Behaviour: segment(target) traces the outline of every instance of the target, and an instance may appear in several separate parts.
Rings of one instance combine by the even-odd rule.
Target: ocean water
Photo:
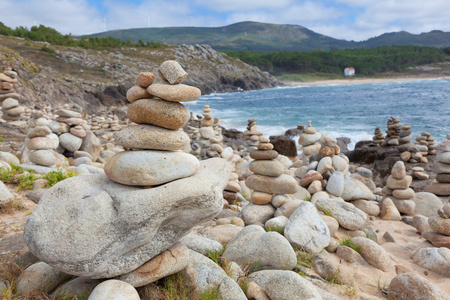
[[[235,128],[244,132],[249,118],[256,118],[258,128],[266,136],[283,134],[288,128],[296,128],[297,124],[307,125],[307,121],[312,121],[312,125],[321,133],[326,133],[334,137],[348,137],[352,140],[349,149],[353,149],[355,143],[361,140],[371,139],[375,128],[380,126],[385,136],[386,124],[390,116],[400,119],[402,124],[411,126],[414,139],[424,131],[430,132],[439,141],[443,140],[446,134],[450,132],[450,79],[437,79],[435,80],[405,81],[340,85],[308,86],[284,87],[254,91],[205,95],[195,102],[186,103],[187,108],[197,114],[201,114],[204,105],[210,105],[213,115],[221,119],[221,124],[226,128]]]

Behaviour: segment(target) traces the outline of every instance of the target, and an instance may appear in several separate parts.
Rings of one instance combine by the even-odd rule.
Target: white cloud
[[[288,9],[274,10],[270,11],[264,10],[248,12],[236,12],[231,14],[227,19],[227,23],[231,23],[250,20],[255,21],[282,24],[295,24],[307,27],[308,24],[327,22],[331,20],[339,18],[343,14],[339,10],[331,7],[326,7],[318,3],[308,1],[304,3],[290,6]]]
[[[222,0],[195,0],[194,3],[200,7],[204,7],[217,12],[223,12],[246,11],[252,11],[264,9],[273,9],[288,8],[291,3],[296,1],[290,0],[230,0],[226,1]]]
[[[448,22],[448,11],[450,11],[450,1],[446,0],[375,0],[248,0],[170,0],[146,0],[138,1],[134,4],[123,0],[104,0],[103,5],[107,11],[100,11],[90,4],[90,0],[0,0],[1,21],[11,27],[23,26],[28,27],[41,24],[52,27],[65,34],[87,34],[104,31],[103,19],[105,18],[107,30],[148,27],[148,15],[152,27],[187,26],[221,26],[242,21],[255,21],[282,24],[298,24],[317,32],[336,38],[343,38],[351,40],[362,40],[388,32],[404,30],[413,33],[427,32],[435,29],[450,31],[450,22]]]
[[[446,0],[429,0],[425,2],[421,0],[398,1],[386,0],[338,0],[338,2],[345,4],[351,7],[363,8],[363,12],[356,16],[354,23],[348,29],[355,32],[361,39],[365,39],[387,32],[404,30],[416,34],[436,29],[450,31],[450,24],[448,21],[448,13],[450,10],[450,2]]]
[[[46,26],[52,27],[65,34],[71,33],[76,34],[82,34],[86,32],[101,31],[103,27],[99,12],[94,8],[90,6],[86,0],[43,0],[39,1],[27,0],[2,0],[0,7],[2,14],[2,22],[7,26],[14,28],[20,26],[29,27],[42,24]]]

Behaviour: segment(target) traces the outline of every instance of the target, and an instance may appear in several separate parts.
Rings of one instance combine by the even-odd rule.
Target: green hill
[[[220,27],[176,27],[154,28],[143,28],[108,31],[89,36],[104,37],[109,36],[123,40],[129,40],[136,43],[140,40],[144,42],[157,42],[171,44],[207,44],[218,50],[236,50],[263,51],[267,52],[274,51],[294,51],[329,50],[333,48],[343,49],[350,48],[369,48],[394,45],[408,45],[438,47],[450,47],[450,32],[433,31],[416,35],[405,32],[386,33],[377,37],[372,38],[366,41],[358,42],[337,39],[317,33],[299,25],[283,25],[252,22],[242,22]]]
[[[344,48],[355,47],[356,43],[343,40],[340,40],[316,33],[304,27],[297,25],[282,25],[251,22],[243,22],[221,27],[178,27],[156,28],[143,28],[109,31],[92,35],[90,36],[105,37],[110,36],[124,40],[130,39],[133,43],[141,40],[145,42],[150,41],[172,44],[207,44],[218,50],[240,50],[263,51],[307,51],[317,49],[330,49],[334,47]]]

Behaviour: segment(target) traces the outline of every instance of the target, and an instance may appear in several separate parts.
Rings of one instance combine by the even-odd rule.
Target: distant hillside
[[[426,46],[442,48],[445,47],[450,47],[450,32],[444,32],[439,30],[435,30],[427,33],[416,34],[412,34],[405,31],[388,33],[385,33],[377,37],[372,38],[362,43],[365,48],[369,48],[381,46],[400,45]]]
[[[92,35],[89,36],[105,37],[109,36],[125,40],[129,39],[133,42],[144,41],[151,41],[172,44],[207,44],[218,50],[227,50],[276,51],[308,51],[316,49],[331,49],[332,47],[345,48],[351,48],[355,47],[356,43],[332,38],[324,35],[319,34],[299,25],[282,25],[251,22],[242,22],[222,27],[177,27],[155,28],[143,28],[109,31]]]
[[[125,40],[149,42],[150,41],[171,44],[207,44],[218,50],[233,50],[238,51],[242,50],[259,51],[309,51],[318,49],[327,50],[334,48],[344,49],[349,48],[369,48],[394,45],[408,45],[438,47],[450,47],[450,32],[433,31],[416,35],[405,32],[386,33],[362,42],[349,41],[337,39],[317,33],[299,25],[283,25],[252,22],[242,22],[220,27],[176,27],[154,28],[143,28],[109,31],[92,35],[90,36],[105,37],[109,36]]]

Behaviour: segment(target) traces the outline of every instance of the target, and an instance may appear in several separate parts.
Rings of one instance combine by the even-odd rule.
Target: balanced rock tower
[[[395,119],[392,115],[387,122],[387,126],[386,137],[382,145],[385,146],[398,146],[399,144],[400,131],[403,126],[399,119]]]
[[[0,102],[2,105],[3,119],[9,121],[17,121],[21,119],[21,116],[25,111],[24,107],[19,106],[19,101],[20,96],[15,89],[14,85],[17,81],[17,73],[8,68],[4,73],[0,73]]]
[[[414,190],[410,188],[412,181],[412,177],[406,174],[406,168],[403,161],[397,161],[394,165],[392,169],[391,174],[388,178],[386,183],[388,188],[393,197],[391,198],[397,208],[399,212],[412,215],[415,208],[415,204],[414,200],[415,194]]]
[[[374,131],[373,142],[373,144],[379,146],[383,143],[385,139],[381,130],[378,126]]]
[[[190,143],[189,137],[181,128],[186,124],[190,115],[188,110],[181,102],[195,101],[202,95],[198,88],[186,86],[180,88],[180,84],[187,74],[176,61],[166,61],[160,66],[159,71],[160,76],[171,84],[153,83],[153,73],[141,73],[137,78],[138,85],[131,89],[145,89],[151,95],[159,98],[149,98],[143,90],[142,94],[147,98],[138,98],[130,100],[131,104],[128,110],[127,115],[130,120],[138,124],[126,128],[116,133],[115,140],[125,149],[131,150],[118,153],[108,160],[104,167],[105,173],[108,177],[117,182],[128,185],[145,186],[151,186],[163,184],[170,181],[191,176],[197,172],[199,167],[199,161],[192,155],[180,151]]]
[[[428,231],[422,232],[422,236],[429,241],[436,247],[443,247],[450,248],[450,204],[447,204],[438,210],[438,215],[428,218],[428,223],[433,231]]]
[[[308,125],[305,129],[304,133],[300,135],[299,140],[299,144],[302,145],[304,155],[309,156],[318,153],[321,147],[320,143],[318,143],[321,137],[321,134],[317,132],[317,130],[311,125],[311,121],[308,121]]]
[[[278,152],[273,149],[273,145],[270,143],[268,138],[261,136],[256,150],[250,153],[250,157],[255,160],[250,163],[249,168],[254,174],[248,177],[246,181],[246,186],[253,190],[251,196],[251,200],[254,204],[263,205],[270,203],[275,195],[279,195],[292,194],[296,193],[298,189],[298,185],[295,179],[291,176],[284,174],[285,167],[278,161],[276,159],[278,156]]]
[[[69,274],[90,278],[118,278],[135,286],[140,286],[150,283],[138,268],[149,263],[152,266],[161,264],[156,255],[164,253],[184,262],[188,249],[178,241],[195,226],[214,218],[223,208],[223,191],[229,181],[232,166],[223,159],[213,158],[199,162],[194,156],[180,151],[189,141],[188,136],[180,129],[189,119],[189,112],[180,102],[193,101],[200,97],[200,89],[180,83],[187,75],[176,61],[166,61],[159,67],[160,75],[169,83],[153,83],[153,73],[142,73],[138,76],[137,85],[128,92],[128,99],[132,102],[128,111],[128,118],[138,124],[126,128],[117,133],[116,141],[128,150],[116,154],[105,163],[105,174],[95,174],[69,178],[46,192],[28,220],[24,233],[24,238],[31,252],[41,260],[58,270]],[[171,251],[172,247],[181,248],[182,254]],[[185,268],[184,264],[165,276]],[[143,280],[136,282],[136,276]]]
[[[433,168],[434,173],[436,173],[436,181],[427,186],[425,190],[429,192],[433,193],[439,196],[450,196],[450,134],[447,134],[447,139],[443,140],[437,145],[437,149],[441,151],[437,156]]]
[[[250,153],[258,149],[257,146],[260,138],[263,134],[263,133],[257,130],[257,126],[256,119],[253,118],[248,120],[247,130],[244,132],[246,141],[247,151]]]

